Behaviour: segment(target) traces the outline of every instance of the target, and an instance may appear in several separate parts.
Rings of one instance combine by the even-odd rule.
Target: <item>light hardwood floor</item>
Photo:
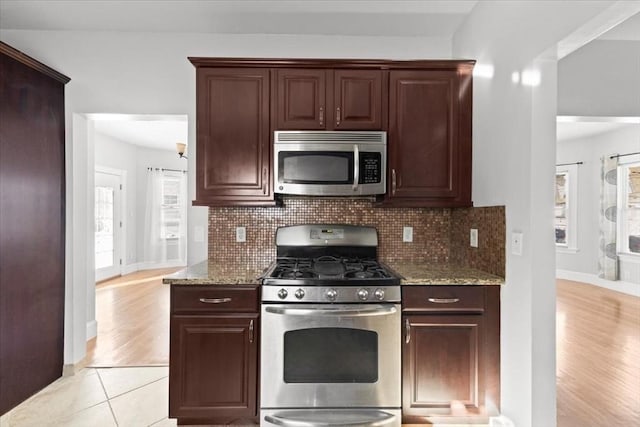
[[[162,285],[162,277],[181,269],[174,268],[141,271],[99,283],[96,287],[96,317],[98,324],[98,336],[87,344],[87,366],[100,367],[149,366],[168,365],[169,355],[169,285]]]
[[[587,284],[557,279],[557,393],[558,427],[628,427],[640,425],[640,298],[635,297]]]
[[[557,383],[558,427],[627,427],[640,425],[640,299],[591,285],[563,280],[557,280]],[[98,337],[88,345],[88,367],[168,365],[169,335],[169,286],[161,284],[161,277],[178,269],[140,271],[138,272],[99,284],[96,291],[97,303]]]

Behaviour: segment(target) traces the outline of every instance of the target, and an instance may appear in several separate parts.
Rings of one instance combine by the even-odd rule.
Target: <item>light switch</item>
[[[238,242],[242,243],[246,242],[246,227],[242,226],[238,226],[240,227],[236,227],[236,242]]]
[[[476,229],[470,229],[470,246],[476,248],[478,247],[478,230]]]
[[[521,232],[512,232],[511,237],[511,251],[513,255],[521,256],[522,255],[523,247],[523,233]]]
[[[412,242],[413,240],[413,227],[408,226],[404,226],[406,227],[403,227],[403,242]]]

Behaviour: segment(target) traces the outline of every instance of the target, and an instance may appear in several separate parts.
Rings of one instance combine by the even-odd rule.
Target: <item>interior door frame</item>
[[[94,180],[96,174],[100,173],[118,176],[120,180],[121,187],[119,213],[122,226],[114,228],[119,232],[119,239],[114,239],[119,247],[118,246],[121,262],[117,267],[120,274],[122,273],[127,253],[126,237],[127,235],[126,230],[127,226],[126,215],[126,185],[127,171],[125,170],[98,165],[96,163],[94,170]],[[106,277],[97,277],[95,265],[95,239],[93,239],[94,267],[95,280],[96,282],[107,279],[112,276]],[[92,206],[95,206],[95,180],[92,200]],[[95,220],[95,210],[93,219]]]

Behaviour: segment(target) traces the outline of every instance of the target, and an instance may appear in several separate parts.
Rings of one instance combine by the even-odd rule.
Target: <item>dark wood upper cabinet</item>
[[[197,205],[256,205],[273,204],[273,197],[271,179],[271,141],[269,125],[270,69],[248,68],[239,69],[198,67],[197,72],[197,118],[196,199],[193,203]]]
[[[388,161],[389,167],[389,186],[386,203],[393,206],[421,207],[438,206],[471,206],[471,73],[457,70],[395,70],[390,72]]]
[[[276,130],[325,130],[327,123],[327,95],[326,91],[328,71],[323,69],[279,69],[275,71],[277,84],[276,95],[277,125]]]
[[[334,70],[334,103],[335,107],[332,111],[334,128],[340,130],[380,130],[385,128],[383,118],[386,112],[386,92],[382,89],[387,87],[383,84],[383,70]]]
[[[276,88],[277,97],[275,104],[277,115],[275,130],[381,130],[385,121],[383,117],[386,111],[383,101],[387,97],[383,95],[383,70],[328,69],[277,69]]]
[[[387,194],[378,204],[391,207],[471,207],[471,163],[472,77],[473,61],[395,61],[371,60],[188,58],[196,66],[197,90],[196,198],[193,205],[226,206],[272,206],[278,204],[273,192],[273,131],[281,130],[388,130]]]

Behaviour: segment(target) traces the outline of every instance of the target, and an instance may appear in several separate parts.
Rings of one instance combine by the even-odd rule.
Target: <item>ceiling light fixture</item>
[[[176,148],[180,158],[184,158],[187,159],[187,155],[186,157],[184,154],[186,150],[186,144],[184,143],[179,142],[177,143],[176,144]]]

